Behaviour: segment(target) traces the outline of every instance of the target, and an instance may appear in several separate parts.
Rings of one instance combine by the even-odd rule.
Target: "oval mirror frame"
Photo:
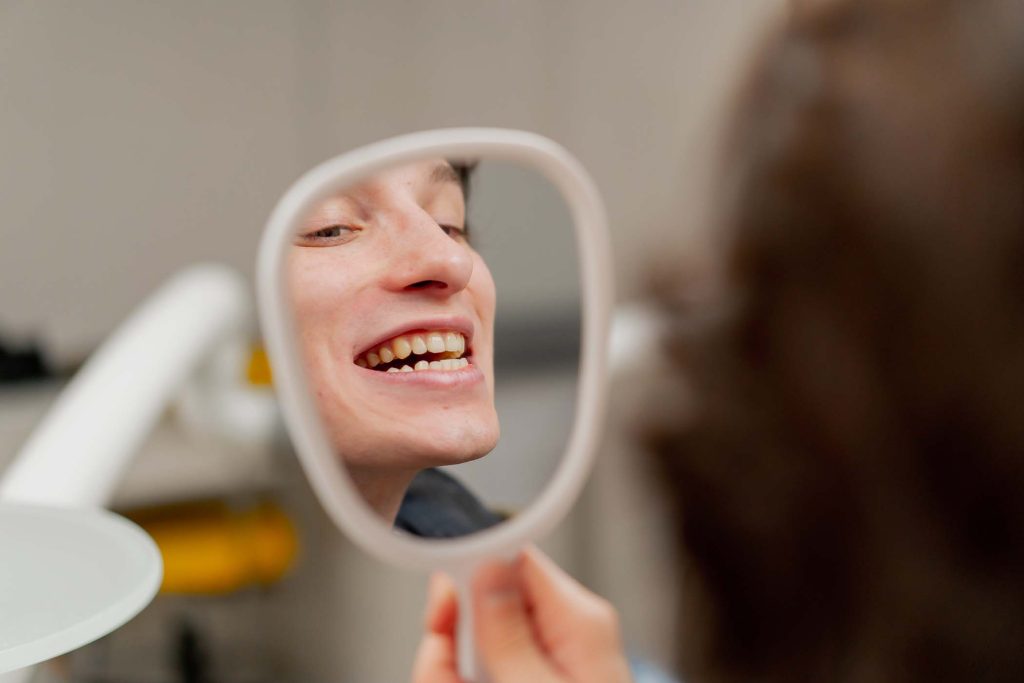
[[[303,468],[322,506],[338,527],[369,554],[397,566],[426,570],[465,567],[488,557],[503,557],[549,532],[568,512],[586,480],[596,449],[605,408],[607,343],[613,290],[610,248],[604,206],[594,183],[580,163],[560,145],[539,135],[522,131],[491,128],[454,128],[425,131],[383,140],[327,160],[304,174],[286,191],[270,215],[260,245],[257,266],[257,291],[262,329],[284,418]],[[465,159],[487,158],[517,163],[536,169],[560,191],[571,214],[578,253],[582,310],[579,372],[574,421],[565,452],[550,482],[527,508],[508,521],[477,533],[453,539],[424,539],[396,532],[364,502],[330,446],[308,387],[297,344],[286,284],[286,257],[294,232],[317,203],[370,175],[396,165],[434,157]]]

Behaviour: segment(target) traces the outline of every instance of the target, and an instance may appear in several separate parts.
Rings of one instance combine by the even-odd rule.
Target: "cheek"
[[[483,321],[487,324],[492,324],[495,316],[496,300],[496,290],[492,275],[483,259],[478,254],[474,256],[474,268],[470,283],[475,308]]]
[[[308,252],[304,250],[290,257],[288,265],[288,278],[289,298],[299,333],[306,339],[318,337],[331,329],[344,329],[337,326],[338,318],[346,316],[346,303],[353,300],[352,292],[355,285],[350,271],[317,251]]]

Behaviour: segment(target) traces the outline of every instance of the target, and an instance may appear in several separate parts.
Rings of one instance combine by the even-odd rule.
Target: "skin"
[[[584,588],[539,551],[532,548],[512,562],[493,562],[483,565],[475,574],[472,584],[474,639],[490,678],[495,683],[629,683],[631,676],[622,644],[617,612],[608,602]],[[458,673],[456,638],[458,616],[458,601],[454,583],[446,575],[436,574],[431,580],[423,634],[411,677],[413,683],[465,683]]]
[[[486,264],[469,243],[465,231],[465,200],[449,163],[436,158],[387,170],[319,204],[295,237],[288,264],[288,280],[303,355],[329,437],[366,501],[388,521],[393,521],[409,482],[422,469],[471,461],[493,450],[500,432],[493,399],[493,329],[495,309],[495,285]],[[355,365],[356,357],[399,333],[446,329],[465,333],[471,366],[462,370],[388,374]]]

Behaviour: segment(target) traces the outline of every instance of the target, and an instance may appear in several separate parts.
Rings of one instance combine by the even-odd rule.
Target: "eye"
[[[299,237],[299,243],[308,246],[327,246],[346,242],[352,239],[359,230],[347,225],[337,224],[323,227],[309,232],[302,233]]]
[[[460,239],[465,240],[467,237],[467,230],[465,227],[449,224],[439,224],[440,227],[445,234],[454,239]]]
[[[349,233],[353,233],[354,231],[350,226],[334,225],[332,226],[326,227],[307,234],[307,237],[318,238],[337,238]]]

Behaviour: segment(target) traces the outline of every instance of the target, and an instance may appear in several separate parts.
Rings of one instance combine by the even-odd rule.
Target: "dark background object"
[[[0,384],[9,384],[44,379],[50,377],[51,373],[48,368],[41,351],[34,342],[22,347],[17,347],[0,337]]]

